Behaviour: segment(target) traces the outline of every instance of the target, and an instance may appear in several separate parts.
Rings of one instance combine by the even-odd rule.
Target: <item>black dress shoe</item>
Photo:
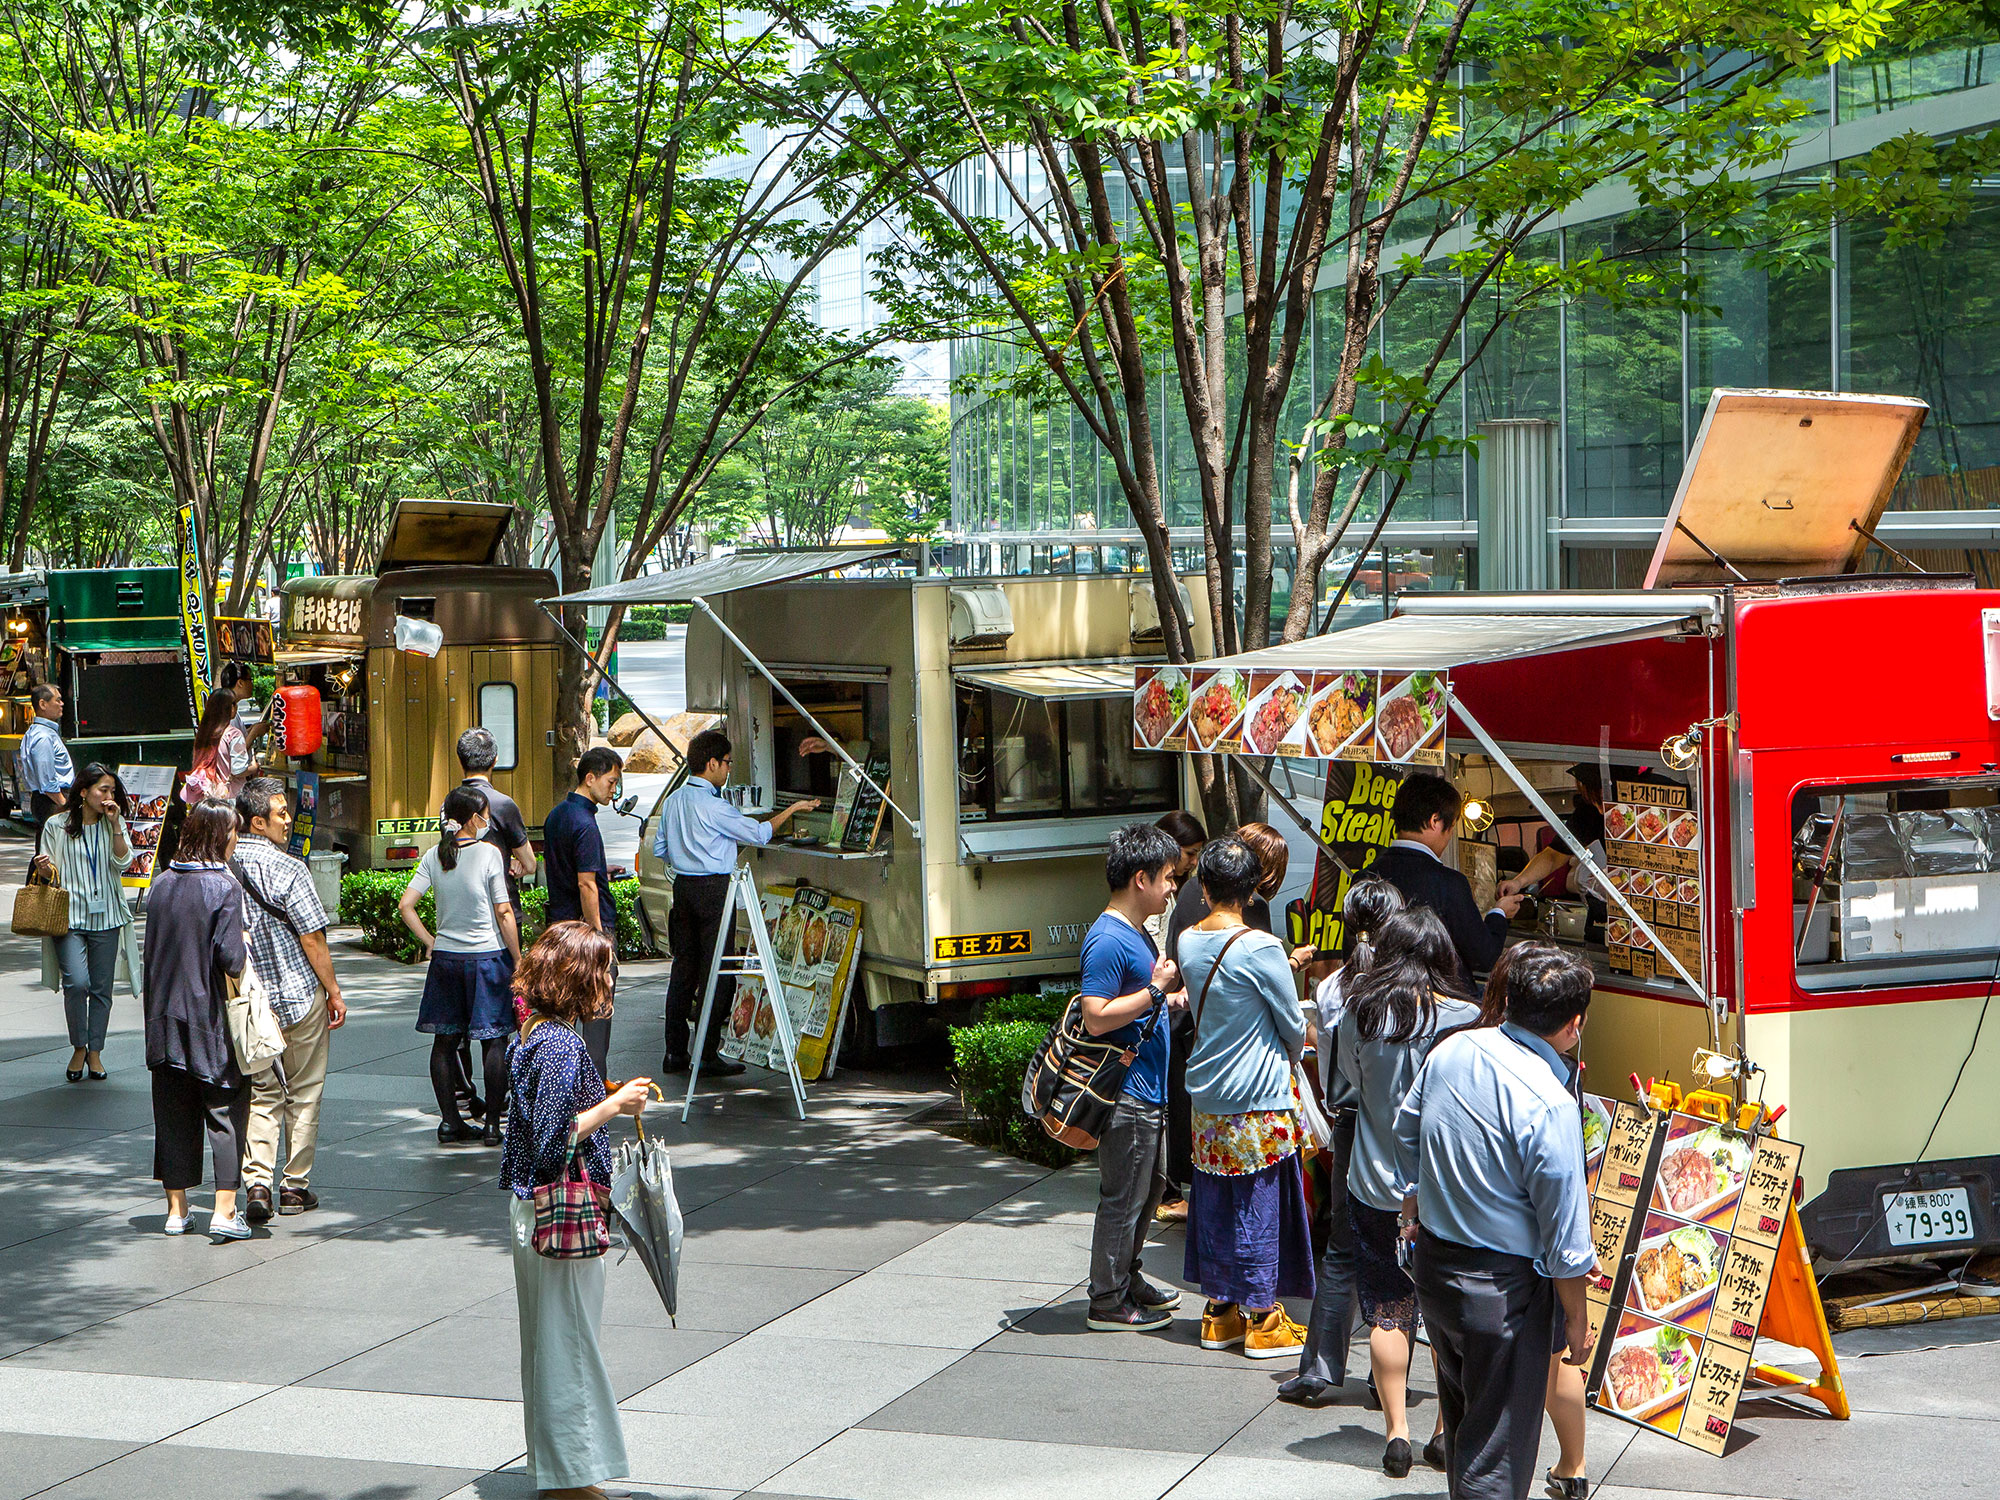
[[[92,1081],[104,1081],[109,1077],[106,1071],[92,1069],[87,1071],[88,1078]]]
[[[1406,1477],[1412,1466],[1412,1450],[1407,1439],[1391,1439],[1386,1446],[1382,1461],[1383,1470],[1388,1477],[1399,1479]]]
[[[490,1116],[484,1123],[481,1138],[482,1146],[497,1147],[502,1145],[503,1140],[500,1120]]]
[[[733,1077],[746,1073],[746,1067],[743,1063],[717,1056],[704,1059],[701,1065],[701,1073],[713,1077]]]
[[[258,1186],[247,1189],[247,1201],[244,1213],[246,1221],[253,1224],[267,1223],[272,1216],[272,1201],[270,1188]]]
[[[1441,1472],[1447,1471],[1447,1457],[1443,1437],[1441,1433],[1433,1436],[1425,1445],[1422,1455],[1427,1465]]]
[[[478,1140],[481,1135],[480,1127],[461,1121],[442,1121],[437,1128],[437,1139],[440,1144],[450,1144]]]
[[[1334,1403],[1339,1398],[1340,1388],[1330,1383],[1302,1376],[1297,1376],[1281,1384],[1275,1393],[1279,1401],[1306,1408],[1317,1409]]]
[[[668,1055],[664,1057],[661,1067],[662,1073],[668,1075],[686,1074],[690,1071],[691,1063],[689,1057]]]
[[[74,1083],[83,1079],[84,1071],[80,1069],[65,1069],[65,1076],[68,1081]]]

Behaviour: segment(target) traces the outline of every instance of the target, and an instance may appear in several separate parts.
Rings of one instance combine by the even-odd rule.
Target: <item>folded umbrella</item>
[[[614,1158],[610,1194],[610,1206],[631,1252],[637,1254],[659,1292],[671,1320],[677,1314],[677,1285],[684,1231],[683,1218],[673,1186],[670,1156],[663,1142],[646,1138],[642,1124],[635,1119],[639,1139],[621,1144]]]

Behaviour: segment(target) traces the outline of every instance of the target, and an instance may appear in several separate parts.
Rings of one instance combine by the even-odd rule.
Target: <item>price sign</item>
[[[1725,1259],[1709,1323],[1709,1338],[1738,1345],[1747,1353],[1753,1346],[1770,1286],[1777,1249],[1740,1238],[1733,1238]]]
[[[1800,1146],[1765,1136],[1759,1142],[1745,1179],[1733,1228],[1733,1235],[1775,1248],[1782,1233],[1798,1170]]]
[[[1636,1205],[1646,1185],[1646,1170],[1658,1127],[1656,1114],[1635,1104],[1620,1102],[1616,1106],[1598,1184],[1598,1197],[1629,1205]]]
[[[1705,1346],[1697,1364],[1692,1388],[1688,1395],[1679,1435],[1686,1444],[1718,1456],[1724,1451],[1750,1364],[1750,1350],[1731,1348],[1712,1341]]]

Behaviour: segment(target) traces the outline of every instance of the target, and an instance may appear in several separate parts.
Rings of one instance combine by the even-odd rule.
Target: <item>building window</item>
[[[479,725],[493,736],[496,749],[495,771],[510,771],[516,768],[518,761],[517,709],[518,702],[516,685],[510,682],[490,682],[480,685],[478,696]]]

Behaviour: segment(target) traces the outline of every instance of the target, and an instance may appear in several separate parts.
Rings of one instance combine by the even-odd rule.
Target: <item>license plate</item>
[[[1939,1190],[1884,1194],[1882,1202],[1889,1242],[1897,1246],[1925,1245],[1970,1240],[1974,1234],[1968,1189],[1960,1187]]]

